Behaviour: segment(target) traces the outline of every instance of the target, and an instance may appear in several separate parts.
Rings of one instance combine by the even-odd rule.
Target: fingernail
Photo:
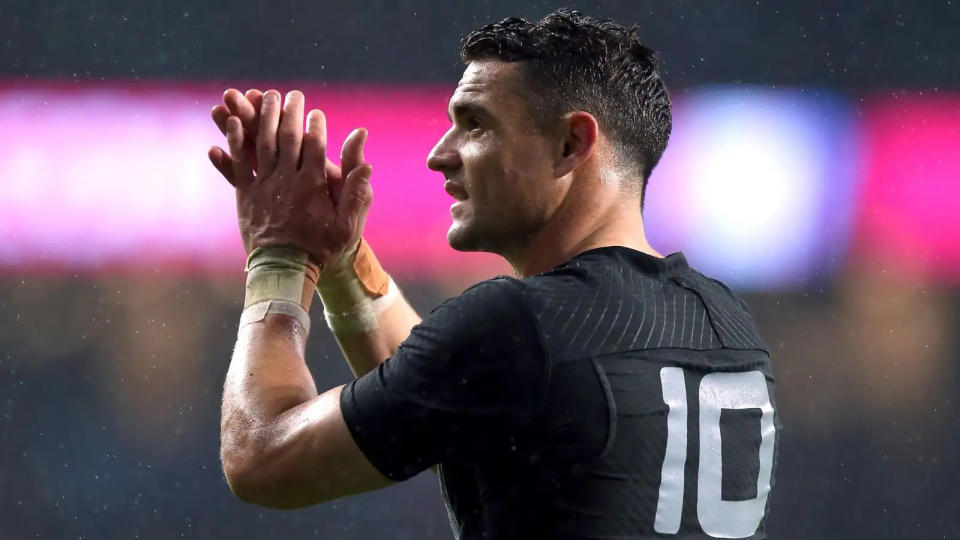
[[[287,93],[285,97],[285,101],[290,101],[293,96],[295,91],[291,91]]]
[[[271,90],[266,93],[264,97],[264,101],[273,103],[278,102],[280,97],[278,92]]]

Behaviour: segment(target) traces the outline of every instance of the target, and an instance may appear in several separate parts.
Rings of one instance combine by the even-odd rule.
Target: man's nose
[[[426,164],[429,169],[439,172],[444,172],[458,169],[461,165],[459,154],[454,147],[450,144],[449,138],[446,134],[433,148],[428,156]]]

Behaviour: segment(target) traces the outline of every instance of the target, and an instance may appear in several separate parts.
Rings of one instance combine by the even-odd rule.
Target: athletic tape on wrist
[[[345,254],[339,261],[323,272],[317,284],[317,291],[323,303],[325,320],[332,331],[339,333],[358,333],[371,332],[378,329],[378,317],[400,296],[399,289],[388,274],[384,271],[367,243],[362,238],[354,250]]]
[[[324,316],[329,328],[336,333],[366,333],[376,331],[379,327],[378,318],[400,295],[399,289],[389,276],[385,294],[377,298],[364,297],[350,308],[345,310],[333,310],[327,309],[325,304]]]
[[[246,266],[247,276],[244,309],[239,326],[263,320],[267,313],[280,313],[295,317],[308,332],[310,324],[308,312],[313,290],[319,275],[319,267],[310,261],[307,253],[294,248],[282,246],[256,248],[248,257]]]
[[[241,315],[239,326],[241,328],[250,323],[262,321],[268,313],[279,313],[288,315],[296,319],[301,325],[306,333],[309,333],[311,321],[309,315],[303,307],[296,303],[284,300],[268,300],[251,305],[244,309]]]

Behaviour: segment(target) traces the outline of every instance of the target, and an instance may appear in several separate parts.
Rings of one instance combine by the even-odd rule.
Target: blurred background
[[[333,149],[356,126],[367,126],[376,198],[365,235],[421,314],[474,282],[510,270],[493,256],[455,253],[444,242],[449,216],[440,176],[425,169],[426,154],[446,127],[445,104],[460,75],[458,39],[472,28],[513,15],[536,19],[563,3],[509,1],[229,2],[7,1],[0,19],[0,538],[452,538],[435,477],[427,474],[386,490],[294,512],[279,512],[242,504],[231,495],[218,465],[219,399],[243,298],[243,261],[231,188],[206,161],[206,149],[223,141],[207,115],[226,87],[304,89],[310,105],[327,112]],[[960,36],[960,5],[954,0],[925,2],[567,2],[589,14],[640,25],[648,45],[661,52],[675,105],[673,137],[650,181],[646,214],[648,234],[660,252],[683,251],[697,269],[727,282],[749,301],[773,353],[784,432],[768,524],[771,539],[960,539]],[[312,331],[308,361],[321,389],[347,382],[351,378],[328,331],[320,324]]]

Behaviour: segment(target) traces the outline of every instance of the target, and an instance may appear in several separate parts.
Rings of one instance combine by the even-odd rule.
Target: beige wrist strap
[[[319,275],[319,267],[310,261],[306,252],[295,248],[283,246],[256,248],[248,257],[246,268],[247,273],[246,292],[243,312],[240,321],[240,327],[263,320],[268,313],[282,313],[293,317],[299,321],[305,331],[309,332],[310,322],[308,312],[312,297],[312,293]]]
[[[317,283],[317,291],[324,306],[324,315],[329,328],[336,333],[368,333],[379,329],[378,318],[400,295],[399,289],[389,275],[383,269],[365,240],[361,239],[354,250],[346,253],[337,263],[324,271]]]

